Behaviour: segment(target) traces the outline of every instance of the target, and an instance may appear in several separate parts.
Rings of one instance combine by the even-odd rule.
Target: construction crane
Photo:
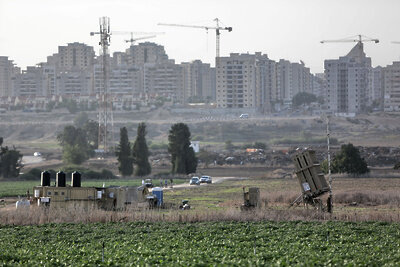
[[[213,20],[216,22],[216,26],[214,27],[206,26],[188,25],[176,24],[158,23],[158,25],[167,26],[186,27],[192,28],[196,28],[205,29],[206,31],[211,30],[216,30],[216,62],[219,62],[220,52],[220,31],[225,30],[226,30],[229,32],[230,32],[232,31],[232,27],[222,27],[218,24],[220,24],[220,20],[217,18]]]
[[[347,38],[335,40],[323,40],[319,42],[323,44],[325,43],[338,42],[359,42],[357,43],[370,42],[379,43],[379,40],[377,39],[372,38],[362,35],[355,35],[357,36],[352,36]],[[356,38],[358,39],[355,39]]]
[[[156,37],[156,35],[147,36],[135,38],[133,38],[133,33],[131,33],[131,38],[127,40],[124,41],[127,43],[129,42],[131,45],[132,46],[133,46],[135,42],[139,40],[148,39]]]
[[[400,41],[393,41],[390,43],[396,44],[400,44]]]
[[[130,34],[131,36],[132,37],[128,40],[124,40],[128,43],[129,42],[133,45],[135,41],[145,39],[153,38],[160,34],[164,34],[164,32],[136,32],[130,31],[132,32],[124,31],[113,31],[109,33],[109,37],[110,39],[111,35],[121,35]],[[137,38],[133,38],[134,35],[148,35],[151,34],[150,36],[139,37]],[[92,36],[96,34],[100,34],[100,32],[91,32],[90,35]]]

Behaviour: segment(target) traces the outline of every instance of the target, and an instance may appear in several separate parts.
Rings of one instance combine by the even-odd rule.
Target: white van
[[[249,114],[245,113],[242,114],[238,117],[244,119],[245,119],[249,118]]]

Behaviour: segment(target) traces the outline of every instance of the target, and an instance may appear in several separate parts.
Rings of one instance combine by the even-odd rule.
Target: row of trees
[[[63,132],[57,137],[60,144],[63,148],[63,159],[66,164],[81,164],[94,154],[94,149],[98,148],[98,124],[94,121],[88,119],[87,114],[81,113],[74,120],[75,126],[70,125],[65,127]],[[151,166],[149,162],[149,151],[146,140],[146,124],[141,122],[138,126],[136,139],[132,146],[129,140],[127,129],[124,127],[120,129],[120,142],[116,149],[116,154],[119,165],[119,172],[124,176],[129,176],[133,174],[137,176],[145,176],[151,173]],[[168,151],[171,155],[172,173],[187,174],[196,172],[197,166],[197,158],[193,150],[190,146],[190,142],[191,134],[187,125],[183,123],[178,123],[171,126],[168,137]],[[332,159],[331,166],[332,173],[348,173],[356,175],[362,174],[368,172],[367,164],[363,158],[361,158],[358,149],[351,144],[342,145],[341,151]],[[15,149],[10,151],[7,147],[2,149],[3,161],[11,160],[15,161],[19,155]],[[250,147],[266,149],[266,144],[257,142]],[[226,149],[233,148],[232,141],[226,141]],[[323,162],[322,166],[324,170],[327,170],[327,162]],[[3,170],[4,175],[8,175],[9,171]],[[203,158],[202,152],[198,156]],[[10,169],[16,169],[12,165]]]
[[[120,141],[116,151],[116,155],[119,163],[119,171],[124,176],[128,176],[133,173],[137,176],[145,176],[151,173],[151,166],[148,160],[149,152],[146,140],[146,127],[145,123],[140,123],[138,126],[136,139],[132,147],[129,141],[127,129],[124,127],[120,129]],[[171,155],[171,160],[172,166],[171,173],[187,174],[196,172],[197,166],[197,159],[194,151],[192,147],[190,147],[190,132],[188,126],[183,123],[177,123],[172,126],[169,132],[168,140],[169,140],[168,150]]]
[[[128,133],[126,127],[120,128],[120,141],[118,146],[116,150],[116,154],[119,164],[119,172],[124,176],[128,176],[134,174],[138,176],[145,176],[151,173],[151,166],[148,160],[149,154],[148,147],[146,141],[146,127],[145,123],[140,123],[137,130],[137,137],[132,147],[130,143],[128,137]],[[132,167],[136,164],[136,168]]]

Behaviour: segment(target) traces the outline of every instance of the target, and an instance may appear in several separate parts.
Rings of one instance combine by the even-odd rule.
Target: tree
[[[226,142],[225,140],[225,149],[231,151],[235,149],[235,146],[233,144],[231,140],[227,140]]]
[[[133,160],[134,164],[135,162],[136,167],[135,171],[135,175],[140,176],[145,176],[151,173],[151,166],[148,159],[149,155],[148,147],[146,142],[146,138],[145,137],[147,133],[146,130],[146,124],[142,122],[138,125],[137,132],[137,136],[133,146],[133,152],[132,150]]]
[[[124,127],[120,129],[120,142],[117,148],[116,153],[117,159],[119,163],[119,167],[118,168],[120,173],[124,176],[128,176],[132,174],[133,172],[133,163],[131,155],[131,146],[128,137],[128,135],[126,127]]]
[[[197,156],[200,161],[204,163],[205,167],[207,168],[209,164],[213,162],[217,157],[218,156],[214,154],[216,153],[212,153],[206,150],[202,149],[201,148]]]
[[[254,144],[254,148],[259,149],[261,149],[266,150],[267,148],[267,147],[266,143],[260,142],[255,142]]]
[[[353,144],[349,143],[341,146],[341,150],[334,158],[331,163],[331,173],[346,173],[354,175],[354,176],[366,173],[370,172],[369,171],[367,164],[363,158],[361,158],[358,148],[354,147]],[[326,173],[328,169],[327,162],[325,162],[321,165]]]
[[[88,120],[83,127],[84,131],[86,132],[87,140],[89,144],[89,146],[93,149],[97,149],[98,147],[98,141],[99,125],[98,123],[92,120]]]
[[[86,112],[80,112],[74,119],[74,125],[78,128],[83,128],[84,126],[87,122],[89,120],[88,115]]]
[[[292,102],[293,106],[298,107],[296,106],[300,106],[304,104],[309,104],[317,101],[317,97],[313,94],[305,92],[299,92],[293,97]]]
[[[65,126],[63,132],[58,135],[57,138],[60,144],[63,148],[63,161],[68,164],[80,164],[89,158],[90,153],[91,149],[87,140],[86,132],[80,128],[76,128],[70,124],[69,126]]]
[[[62,159],[63,157],[63,162],[69,164],[75,164],[79,165],[86,161],[88,158],[87,152],[86,154],[78,144],[74,144],[72,145],[67,144],[63,146],[63,152]]]
[[[196,172],[197,164],[197,159],[193,149],[190,145],[190,133],[189,129],[187,125],[183,123],[178,123],[171,126],[168,138],[169,142],[168,151],[171,154],[172,172],[173,173],[187,174]]]
[[[23,156],[19,151],[14,148],[9,150],[8,146],[2,147],[3,140],[2,136],[1,138],[0,136],[0,176],[5,177],[3,178],[17,177],[19,174],[22,167],[21,161]]]

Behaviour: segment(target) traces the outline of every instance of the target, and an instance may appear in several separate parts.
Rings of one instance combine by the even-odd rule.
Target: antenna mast
[[[332,182],[331,169],[331,165],[330,146],[330,131],[329,116],[327,116],[327,145],[328,163],[328,170],[329,188],[329,197],[327,201],[328,211],[330,213],[332,213],[333,208],[332,189]]]
[[[104,150],[104,154],[108,152],[108,125],[110,120],[113,124],[112,105],[108,98],[108,61],[109,53],[108,48],[110,44],[111,31],[110,30],[110,19],[107,17],[101,17],[99,20],[100,32],[92,32],[90,33],[92,36],[96,34],[100,34],[100,40],[99,45],[101,45],[102,66],[103,78],[102,76],[103,84],[103,90],[100,89],[100,105],[98,118],[99,120],[98,145],[102,144]]]

